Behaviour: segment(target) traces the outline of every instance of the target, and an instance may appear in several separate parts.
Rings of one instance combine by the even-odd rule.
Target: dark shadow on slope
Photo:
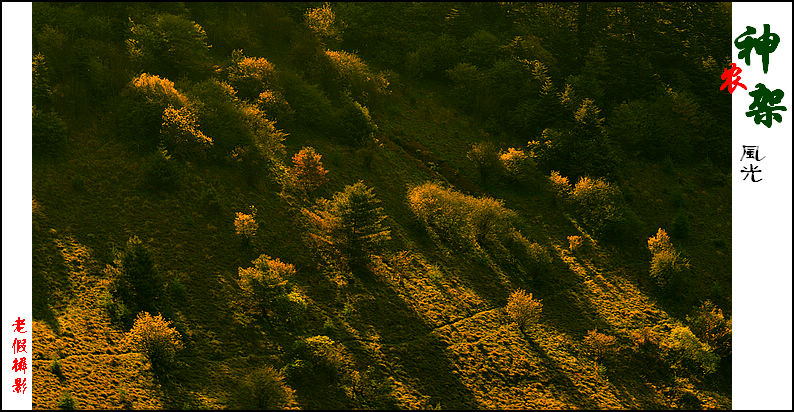
[[[383,352],[393,366],[404,371],[406,380],[424,395],[430,396],[429,402],[434,405],[439,402],[444,408],[455,409],[469,409],[478,407],[478,403],[471,392],[459,380],[452,372],[453,368],[447,354],[445,345],[431,333],[432,329],[397,295],[389,288],[377,280],[370,271],[358,272],[357,280],[349,287],[350,296],[363,297],[354,304],[361,324],[374,327],[383,345]]]

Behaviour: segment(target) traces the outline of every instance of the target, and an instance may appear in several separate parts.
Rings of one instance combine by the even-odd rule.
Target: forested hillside
[[[33,408],[148,409],[385,409],[530,409],[706,409],[731,407],[731,281],[730,94],[718,92],[719,79],[730,58],[730,3],[33,3]]]

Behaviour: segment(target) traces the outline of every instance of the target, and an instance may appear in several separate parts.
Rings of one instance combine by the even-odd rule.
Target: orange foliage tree
[[[328,172],[323,166],[321,160],[322,156],[311,147],[304,147],[297,153],[292,158],[293,165],[292,170],[292,175],[295,180],[296,185],[301,188],[308,191],[314,190],[327,180],[326,175]]]

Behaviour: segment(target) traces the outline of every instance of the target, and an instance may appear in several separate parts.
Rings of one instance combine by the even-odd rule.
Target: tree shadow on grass
[[[348,292],[354,296],[368,297],[356,301],[355,308],[357,315],[353,326],[363,329],[370,325],[379,336],[383,354],[390,369],[404,372],[406,383],[412,384],[422,394],[430,397],[429,402],[434,405],[440,402],[444,408],[466,409],[477,408],[478,404],[470,390],[452,373],[453,368],[446,351],[446,345],[431,333],[433,329],[425,323],[413,309],[387,286],[378,280],[374,274],[368,270],[359,270],[356,274],[356,279],[350,286]],[[365,350],[360,344],[349,344],[349,349],[361,353]],[[348,337],[354,342],[356,338]]]

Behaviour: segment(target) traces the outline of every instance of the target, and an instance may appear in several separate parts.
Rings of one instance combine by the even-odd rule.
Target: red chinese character
[[[27,365],[26,358],[22,356],[21,360],[20,358],[14,358],[12,368],[13,371],[16,372],[22,371],[24,375],[27,369]]]
[[[14,385],[12,385],[13,391],[13,392],[18,393],[24,394],[24,393],[26,389],[26,378],[15,378]]]
[[[13,325],[15,329],[14,328],[14,332],[25,333],[23,329],[25,325],[25,319],[21,319],[19,316],[16,321],[15,321]]]
[[[742,78],[738,75],[742,72],[741,68],[737,67],[735,63],[731,63],[730,68],[726,69],[721,76],[721,79],[725,81],[720,88],[720,91],[728,87],[729,93],[733,93],[738,85],[746,90],[748,88],[743,84],[738,81]]]
[[[15,338],[13,342],[12,347],[14,351],[14,354],[21,352],[23,352],[27,353],[26,350],[26,339],[18,340],[20,339]]]

